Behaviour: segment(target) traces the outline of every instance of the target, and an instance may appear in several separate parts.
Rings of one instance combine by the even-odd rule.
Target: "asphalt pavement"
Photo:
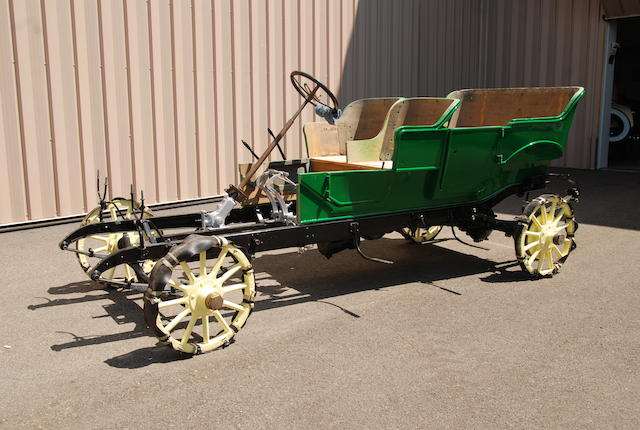
[[[258,285],[256,310],[230,347],[185,360],[166,346],[158,346],[143,320],[141,294],[105,288],[88,280],[72,254],[60,251],[56,243],[76,226],[69,224],[0,234],[0,253],[3,295],[0,304],[0,428],[19,428],[298,428],[577,429],[640,429],[640,173],[573,171],[582,186],[582,199],[575,209],[580,226],[576,236],[578,246],[558,275],[550,279],[530,280],[515,263],[513,241],[496,231],[483,245],[489,250],[468,247],[452,239],[449,229],[442,232],[436,244],[410,245],[396,233],[362,244],[366,254],[395,261],[392,266],[365,261],[350,249],[327,260],[314,249],[301,253],[291,248],[258,255],[254,263]],[[521,208],[515,196],[499,206],[500,216],[511,217]],[[186,213],[200,208],[179,208],[172,213]]]

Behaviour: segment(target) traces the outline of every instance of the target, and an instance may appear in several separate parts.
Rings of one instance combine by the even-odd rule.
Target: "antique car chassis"
[[[382,171],[342,162],[318,173],[304,173],[298,179],[296,171],[309,172],[310,159],[270,163],[265,171],[264,163],[305,106],[313,103],[316,113],[332,124],[341,117],[335,96],[315,78],[301,72],[293,72],[290,79],[305,101],[269,145],[255,163],[246,167],[239,184],[230,186],[226,195],[218,199],[216,210],[180,215],[152,217],[142,201],[135,204],[133,193],[129,199],[105,200],[106,191],[100,196],[100,205],[87,216],[83,225],[60,241],[59,248],[75,253],[90,279],[145,292],[145,319],[160,340],[183,352],[195,354],[228,345],[253,310],[255,289],[251,260],[256,252],[317,244],[319,252],[328,258],[344,249],[354,249],[364,258],[373,262],[393,264],[386,260],[365,255],[360,246],[361,238],[374,239],[396,230],[418,243],[432,240],[442,226],[457,227],[477,242],[485,240],[494,229],[514,238],[517,258],[524,270],[535,276],[553,276],[575,247],[573,236],[577,228],[571,204],[579,195],[578,186],[566,175],[551,175],[546,170],[549,159],[556,158],[564,145],[575,106],[584,91],[576,86],[571,89],[561,115],[531,123],[534,137],[514,148],[506,161],[501,153],[495,163],[502,166],[511,158],[521,159],[512,170],[518,174],[494,190],[477,192],[478,199],[452,198],[445,193],[441,204],[425,205],[438,191],[422,189],[426,197],[419,197],[412,207],[389,207],[387,203],[354,197],[349,201],[334,196],[345,189],[330,184],[340,182],[343,166],[387,178],[404,178],[401,183],[426,183],[456,151],[452,134],[447,148],[429,163],[412,165],[397,154],[410,147],[402,137],[413,130],[420,136],[449,134],[447,124],[466,119],[451,119],[460,102],[455,99],[411,99],[391,100],[393,106],[387,113],[385,126],[400,112],[410,112],[414,105],[437,106],[435,120],[420,119],[427,125],[401,127],[376,137],[358,141],[352,136],[347,145],[356,161],[370,152],[381,153]],[[527,196],[522,216],[509,220],[498,219],[491,208],[510,195]],[[564,179],[570,183],[565,196],[548,194],[529,200],[529,192],[543,188],[553,179]],[[506,127],[488,127],[478,128],[478,133],[489,131],[504,139]],[[555,142],[537,130],[551,121]],[[89,238],[97,238],[106,244],[93,249],[83,242]],[[213,336],[210,332],[210,316],[223,329]],[[123,279],[113,279],[114,270],[121,265],[126,268]],[[295,187],[298,199],[287,199],[283,189]],[[164,316],[162,310],[172,306],[179,308],[171,317]],[[455,92],[456,96],[469,100],[482,95]],[[402,185],[395,192],[414,192],[416,186]],[[235,302],[224,298],[231,292],[243,293]],[[393,172],[385,171],[385,163],[393,157]],[[394,200],[392,181],[385,198]],[[196,336],[194,330],[198,320],[201,324],[200,334]],[[298,205],[306,205],[307,212],[302,216]],[[305,131],[309,144],[312,129]],[[432,235],[424,233],[437,226]],[[111,279],[102,276],[111,270]],[[356,196],[361,190],[349,189]],[[518,119],[510,123],[517,129]],[[172,333],[182,329],[180,337]],[[353,115],[346,108],[343,115]],[[90,265],[89,258],[99,261]]]

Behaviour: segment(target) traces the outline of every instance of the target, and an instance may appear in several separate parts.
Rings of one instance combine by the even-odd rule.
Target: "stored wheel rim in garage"
[[[534,276],[551,276],[556,273],[575,247],[574,235],[577,228],[577,223],[574,218],[574,212],[569,202],[557,195],[542,195],[529,203],[524,210],[519,233],[515,235],[516,256],[523,270]]]
[[[610,131],[609,142],[616,142],[620,141],[624,139],[629,135],[631,128],[631,123],[630,119],[625,112],[615,107],[611,107]]]
[[[145,296],[145,318],[147,323],[155,332],[159,340],[172,346],[175,350],[191,354],[203,353],[229,344],[233,337],[245,324],[253,308],[255,293],[255,283],[253,270],[248,258],[241,250],[223,238],[198,236],[194,236],[174,248],[155,265],[150,277],[149,288]]]

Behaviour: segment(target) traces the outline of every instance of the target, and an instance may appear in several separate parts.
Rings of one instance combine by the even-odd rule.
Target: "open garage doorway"
[[[613,169],[640,170],[640,17],[617,19],[616,26],[616,51],[615,55],[610,116],[608,158],[608,167]]]
[[[603,73],[603,90],[597,163],[597,168],[605,168],[635,171],[640,171],[640,3],[636,0],[600,0],[606,22],[605,39],[605,53]]]

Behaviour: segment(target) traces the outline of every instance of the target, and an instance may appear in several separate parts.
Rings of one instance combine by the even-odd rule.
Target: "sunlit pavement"
[[[577,208],[577,248],[556,277],[530,281],[515,264],[513,241],[496,231],[483,245],[489,250],[471,248],[453,240],[449,228],[442,232],[436,245],[410,245],[396,233],[363,245],[366,254],[395,261],[391,266],[364,261],[351,249],[326,260],[315,250],[286,249],[258,255],[255,262],[258,291],[256,310],[230,347],[185,360],[166,347],[158,346],[143,321],[141,294],[104,288],[87,280],[73,255],[57,250],[58,240],[75,227],[71,224],[0,234],[4,296],[0,306],[0,428],[227,428],[510,428],[640,428],[640,265],[640,174],[607,172],[573,171],[584,189]],[[515,197],[497,208],[504,218],[519,212],[520,204]],[[200,208],[181,208],[173,212],[194,211]]]

